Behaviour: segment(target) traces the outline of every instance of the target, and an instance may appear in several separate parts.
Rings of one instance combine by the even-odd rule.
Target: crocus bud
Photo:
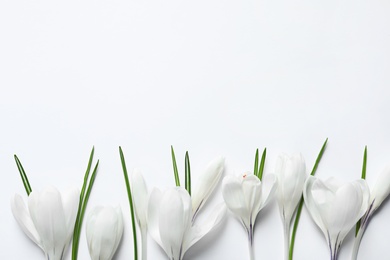
[[[147,214],[148,192],[146,184],[141,172],[138,169],[134,169],[134,170],[131,176],[131,186],[133,198],[133,201],[135,205],[135,210],[137,218],[140,228],[146,228],[147,224]]]
[[[371,196],[372,210],[376,210],[387,197],[390,193],[390,164],[389,164],[382,170],[377,179],[373,189],[372,188]]]
[[[92,260],[110,260],[112,259],[119,244],[123,233],[123,221],[122,212],[120,207],[114,208],[110,206],[104,207],[99,206],[94,208],[90,213],[87,220],[86,233],[89,252]]]

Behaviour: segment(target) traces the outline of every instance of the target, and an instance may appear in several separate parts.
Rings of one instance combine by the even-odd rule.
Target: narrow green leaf
[[[302,196],[300,200],[295,219],[293,229],[291,240],[289,255],[289,260],[292,260],[293,258],[293,253],[295,241],[296,234],[299,222],[300,217],[302,210],[304,201],[303,196]],[[322,157],[325,150],[327,143],[328,139],[327,137],[318,155],[312,170],[311,173],[312,176],[314,176]]]
[[[120,157],[123,171],[126,185],[128,197],[130,208],[131,217],[133,234],[134,248],[134,260],[138,260],[138,255],[137,236],[135,221],[135,218],[133,202],[131,189],[128,176],[125,160],[122,149],[123,148],[119,147]]]
[[[174,174],[176,186],[180,186],[180,180],[179,178],[177,165],[174,151],[172,144],[171,147],[171,152],[173,167]]]
[[[188,151],[186,151],[185,158],[185,188],[191,196],[191,180],[190,163]]]
[[[258,177],[258,169],[259,153],[257,148],[256,150],[255,156],[254,169],[253,174]]]
[[[367,146],[365,146],[363,159],[362,174],[361,178],[365,180],[366,179],[366,175],[367,161]]]
[[[261,160],[258,172],[258,176],[261,181],[262,179],[265,163],[266,157],[266,147],[263,151]]]
[[[77,234],[76,241],[76,250],[75,248],[76,259],[77,259],[81,230],[82,225],[85,214],[85,212],[89,199],[92,189],[96,176],[97,171],[99,163],[99,160],[98,160],[95,166],[90,179],[86,193],[84,198],[83,203],[79,217]]]
[[[80,197],[77,215],[74,229],[72,245],[72,260],[77,260],[78,254],[79,242],[81,230],[82,222],[84,216],[83,207],[85,212],[85,209],[88,201],[89,195],[87,190],[87,192],[88,198],[86,199],[85,193],[87,186],[88,182],[88,178],[90,173],[91,168],[94,155],[94,146],[91,151],[86,171],[84,175],[84,179],[82,189],[80,193]],[[89,183],[88,188],[90,194],[93,185],[99,162],[99,160],[96,165],[90,180]]]
[[[363,160],[362,172],[361,179],[366,179],[366,175],[367,159],[367,146],[365,146]],[[361,220],[360,218],[356,225],[355,236],[356,237],[359,231],[361,224]]]
[[[14,158],[20,174],[22,181],[26,191],[27,195],[29,195],[32,191],[31,187],[26,174],[24,169],[20,161],[17,156],[18,155],[14,155]]]

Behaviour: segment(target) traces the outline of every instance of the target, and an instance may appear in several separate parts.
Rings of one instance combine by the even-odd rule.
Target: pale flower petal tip
[[[225,161],[224,157],[217,157],[209,163],[205,170],[200,174],[195,185],[193,189],[192,196],[192,202],[193,220],[199,211],[203,206],[219,182],[222,176],[224,169],[224,165]]]
[[[135,211],[138,223],[141,229],[142,228],[146,228],[147,226],[147,211],[148,197],[149,195],[146,183],[142,174],[140,170],[136,168],[137,169],[134,169],[130,177],[131,179],[131,184],[134,206],[135,204]]]
[[[123,231],[123,218],[121,208],[118,206],[114,208],[110,206],[103,207],[99,206],[92,209],[87,219],[86,233],[88,245],[89,252],[92,260],[111,260],[113,257],[118,247],[122,237]]]
[[[62,259],[64,253],[71,239],[77,214],[79,198],[79,192],[77,188],[72,188],[61,194],[54,186],[49,186],[40,191],[33,190],[28,197],[28,210],[20,195],[16,195],[11,202],[11,208],[15,218],[22,229],[30,239],[32,239],[45,253],[51,259]]]
[[[371,195],[372,211],[376,210],[389,195],[390,193],[390,164],[389,164],[384,167],[384,168],[380,173],[376,181],[373,189],[372,190]]]

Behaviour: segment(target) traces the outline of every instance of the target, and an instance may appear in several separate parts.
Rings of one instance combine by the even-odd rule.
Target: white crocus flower
[[[142,259],[145,260],[147,259],[147,214],[148,196],[148,192],[146,184],[144,179],[141,173],[138,169],[134,169],[134,170],[131,176],[131,184],[132,194],[134,205],[137,221],[141,232],[142,250]]]
[[[182,260],[184,255],[188,249],[221,222],[226,212],[226,207],[222,204],[217,206],[205,223],[201,226],[193,225],[191,219],[193,214],[192,209],[191,197],[185,189],[181,187],[175,187],[162,192],[156,188],[151,192],[148,207],[148,228],[149,232],[153,238],[164,250],[170,260]]]
[[[324,181],[310,175],[305,184],[303,193],[305,204],[315,222],[320,228],[325,236],[330,250],[331,260],[337,260],[339,249],[345,237],[367,210],[369,203],[369,189],[365,180],[358,180],[343,184],[334,178],[330,178]]]
[[[379,208],[383,201],[387,198],[390,193],[390,165],[387,165],[380,173],[377,179],[373,189],[371,190],[370,201],[369,206],[364,216],[362,217],[359,231],[355,239],[352,254],[352,260],[356,260],[357,258],[359,247],[364,233],[367,227],[369,221],[375,211]]]
[[[199,175],[197,184],[196,182],[191,194],[192,202],[192,213],[193,211],[192,221],[194,221],[199,211],[203,206],[218,183],[222,175],[224,167],[224,161],[225,161],[223,157],[218,157],[210,162],[206,169]]]
[[[281,217],[283,222],[285,247],[285,260],[288,260],[289,256],[290,236],[290,226],[293,215],[302,196],[303,188],[307,176],[305,162],[303,157],[301,154],[297,154],[290,156],[283,154],[277,158],[275,173],[278,179],[277,198]]]
[[[72,237],[77,213],[80,193],[77,188],[70,189],[62,194],[54,187],[50,186],[39,192],[34,190],[30,194],[28,198],[28,210],[26,207],[21,196],[17,193],[11,201],[11,207],[13,215],[22,229],[30,239],[34,242],[44,251],[46,259],[51,260],[59,260],[63,259],[64,253]]]
[[[237,218],[238,217],[248,235],[248,242],[250,255],[250,259],[254,259],[253,250],[253,234],[255,221],[259,212],[269,201],[276,187],[276,176],[272,174],[265,175],[262,182],[257,176],[250,174],[245,174],[238,177],[234,176],[227,176],[223,179],[222,186],[222,194],[227,206]]]
[[[89,252],[92,260],[110,260],[112,259],[121,240],[123,232],[123,220],[121,208],[119,207],[114,208],[110,206],[104,207],[95,207],[90,213],[87,220],[86,229],[86,234]]]

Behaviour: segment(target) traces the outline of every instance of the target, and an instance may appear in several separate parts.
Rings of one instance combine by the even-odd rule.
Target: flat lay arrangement
[[[358,259],[359,246],[370,219],[382,203],[390,193],[390,166],[386,167],[379,176],[374,188],[370,189],[366,182],[367,146],[364,151],[362,173],[361,178],[350,182],[343,182],[334,177],[324,180],[314,176],[326,148],[327,138],[320,151],[310,174],[306,171],[306,162],[301,154],[288,155],[282,154],[278,156],[274,173],[265,173],[266,153],[265,148],[260,158],[258,148],[255,155],[254,171],[245,173],[239,176],[229,175],[223,177],[225,158],[215,158],[198,177],[197,185],[192,188],[189,152],[185,153],[185,182],[181,182],[174,150],[171,145],[171,153],[175,185],[163,191],[155,187],[149,192],[141,171],[136,168],[129,177],[122,148],[118,147],[128,196],[133,236],[134,259],[147,260],[147,234],[164,250],[169,260],[183,260],[187,250],[219,225],[229,211],[238,219],[247,234],[249,253],[249,259],[254,260],[254,229],[258,213],[276,196],[284,229],[284,260],[294,260],[293,248],[303,203],[314,221],[322,231],[328,246],[331,260],[337,260],[342,242],[349,232],[355,232],[355,240],[351,260]],[[40,191],[33,190],[20,159],[15,155],[15,161],[27,194],[27,208],[22,195],[16,194],[11,201],[11,209],[16,221],[27,236],[42,249],[47,260],[62,260],[72,239],[72,260],[77,259],[81,230],[88,202],[98,170],[98,160],[91,175],[94,152],[94,147],[91,152],[81,191],[76,188],[60,193],[54,186],[49,186]],[[91,259],[109,260],[113,258],[122,238],[124,222],[121,207],[97,206],[90,210],[86,222],[86,238]],[[219,203],[202,224],[195,219],[221,179],[223,202]],[[291,235],[290,228],[293,223],[293,231]]]
[[[390,118],[390,1],[322,0],[82,0],[53,1],[49,0],[2,0],[0,4],[0,191],[0,260],[107,260],[112,259],[157,260],[390,260],[389,236],[390,232]]]

